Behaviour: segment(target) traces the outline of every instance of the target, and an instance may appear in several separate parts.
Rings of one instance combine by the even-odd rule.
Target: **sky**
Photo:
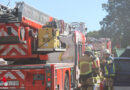
[[[22,1],[23,1],[28,4],[49,15],[58,19],[60,19],[64,20],[64,21],[69,23],[72,22],[85,22],[86,24],[87,29],[88,27],[88,31],[99,30],[100,30],[101,27],[100,26],[99,22],[103,20],[102,19],[108,14],[102,9],[102,3],[106,3],[107,1],[108,0],[0,0],[0,4],[1,3],[5,5],[7,5],[9,1],[10,1],[9,7],[14,7],[15,3],[15,2]]]

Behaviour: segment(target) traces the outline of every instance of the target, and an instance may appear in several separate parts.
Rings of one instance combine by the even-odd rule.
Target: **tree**
[[[108,0],[108,2],[109,3],[105,4],[102,5],[104,10],[105,10],[109,13],[108,14],[100,23],[101,27],[102,27],[101,29],[104,33],[105,37],[108,37],[112,39],[113,46],[118,45],[116,44],[121,44],[122,47],[126,47],[130,45],[130,40],[129,42],[130,34],[130,0]]]
[[[88,32],[87,35],[88,37],[92,37],[99,38],[99,32],[97,31],[90,31],[92,32]]]

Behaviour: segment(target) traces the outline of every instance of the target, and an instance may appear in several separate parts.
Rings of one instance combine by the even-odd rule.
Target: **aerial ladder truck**
[[[66,23],[62,20],[59,20],[44,13],[39,11],[23,2],[17,2],[15,7],[11,10],[10,8],[0,4],[0,58],[2,58],[6,61],[9,62],[13,62],[8,65],[6,65],[0,66],[0,90],[4,90],[2,89],[9,90],[69,90],[72,88],[76,88],[78,87],[79,75],[78,60],[80,56],[84,53],[85,47],[85,37],[83,33],[85,31],[85,27],[81,30],[77,29],[76,30],[74,24],[73,26]]]

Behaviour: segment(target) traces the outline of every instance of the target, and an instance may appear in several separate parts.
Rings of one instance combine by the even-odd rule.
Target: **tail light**
[[[47,87],[51,87],[51,77],[49,76],[47,76]]]
[[[51,68],[49,66],[46,70],[46,79],[47,83],[46,83],[48,88],[52,87],[51,86],[51,82],[52,84],[51,80],[52,82],[51,75]]]

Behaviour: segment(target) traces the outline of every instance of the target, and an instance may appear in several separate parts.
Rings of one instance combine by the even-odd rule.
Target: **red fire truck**
[[[86,45],[89,46],[89,45],[93,47],[91,48],[95,51],[96,51],[100,53],[100,57],[104,56],[103,55],[104,50],[107,49],[111,52],[112,48],[111,45],[112,47],[110,38],[98,38],[98,39],[91,37],[87,37],[87,38],[86,42],[87,40]]]
[[[57,20],[57,19],[45,14],[45,13],[39,11],[23,2],[17,2],[15,8],[11,9],[3,5],[0,5],[0,58],[2,58],[9,63],[8,65],[0,66],[0,90],[55,90],[69,90],[72,88],[70,87],[75,88],[78,86],[79,74],[78,64],[78,60],[80,56],[84,52],[85,44],[85,38],[81,31],[79,30],[72,30],[70,25],[66,23],[62,20]]]

